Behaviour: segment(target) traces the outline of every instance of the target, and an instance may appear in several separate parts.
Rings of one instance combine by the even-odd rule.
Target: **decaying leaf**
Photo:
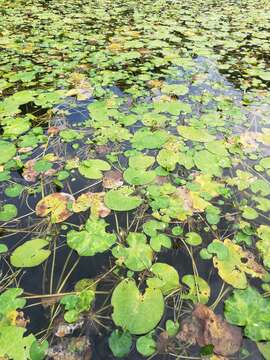
[[[116,188],[121,186],[122,184],[123,186],[123,178],[122,173],[116,170],[110,170],[104,174],[103,181],[103,187],[106,188]]]
[[[105,193],[103,192],[96,193],[92,192],[88,192],[81,195],[77,198],[73,204],[72,209],[75,213],[85,211],[91,208],[91,216],[98,217],[105,217],[110,214],[111,210],[106,207],[104,203],[104,199]]]
[[[89,340],[87,336],[77,337],[64,339],[57,344],[49,348],[47,354],[48,357],[54,360],[91,360],[92,354],[91,345]]]
[[[40,175],[42,173],[43,176],[51,176],[55,174],[58,170],[59,169],[55,169],[51,168],[43,172],[40,172],[38,171],[34,168],[37,161],[38,160],[33,159],[31,160],[29,160],[25,163],[24,168],[22,175],[25,180],[29,182],[35,182],[37,179],[38,175]]]
[[[52,193],[39,201],[36,206],[36,215],[43,217],[50,216],[51,223],[58,223],[64,221],[72,215],[72,213],[69,209],[74,201],[75,201],[74,197],[70,194],[66,193]]]
[[[228,323],[206,306],[202,304],[198,304],[192,313],[192,317],[183,322],[181,330],[177,337],[179,340],[193,344],[197,344],[201,347],[203,347],[210,344],[214,346],[213,353],[224,356],[229,356],[235,354],[240,349],[242,341],[242,336],[241,329]]]
[[[250,251],[244,250],[239,245],[235,244],[229,239],[225,239],[224,242],[218,240],[214,240],[212,244],[218,244],[225,245],[227,251],[227,255],[222,258],[219,255],[219,250],[213,252],[217,252],[217,256],[214,256],[213,261],[214,267],[218,269],[219,276],[226,282],[236,288],[242,289],[246,288],[248,284],[246,274],[250,275],[253,277],[262,278],[266,273],[265,269],[259,264],[255,260],[255,256]]]

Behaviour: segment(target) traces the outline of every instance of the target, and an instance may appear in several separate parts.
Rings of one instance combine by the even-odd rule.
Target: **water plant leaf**
[[[99,179],[103,177],[102,171],[106,171],[110,170],[111,167],[106,161],[98,159],[88,159],[90,160],[85,160],[81,162],[78,169],[80,173],[80,174],[89,179]]]
[[[0,208],[0,221],[5,221],[5,222],[9,221],[13,219],[17,216],[18,210],[17,212],[17,207],[13,204],[6,204],[1,207]]]
[[[3,164],[4,164],[15,156],[16,152],[16,146],[12,143],[7,141],[1,140],[0,141],[0,165]]]
[[[117,170],[111,170],[109,171],[104,173],[103,180],[103,187],[108,189],[117,188],[123,185],[123,178],[122,173]]]
[[[184,236],[186,236],[186,240],[185,240],[189,245],[193,246],[197,246],[201,244],[202,243],[202,239],[200,235],[197,233],[193,232],[189,232]]]
[[[217,315],[209,308],[205,305],[198,303],[192,313],[192,317],[184,322],[182,326],[181,331],[177,336],[183,341],[188,341],[193,344],[197,343],[199,346],[204,347],[210,344],[213,345],[213,349],[214,353],[224,356],[230,356],[239,351],[242,341],[241,329],[226,322],[221,316]]]
[[[22,245],[16,248],[13,252],[10,259],[11,264],[16,267],[32,267],[40,265],[43,262],[50,256],[51,252],[50,250],[44,248],[48,246],[49,242],[43,239],[33,239],[26,242]]]
[[[269,269],[270,265],[270,227],[266,225],[260,225],[257,230],[257,234],[260,239],[260,240],[256,242],[256,246],[258,250],[262,256],[264,265],[268,267]]]
[[[106,232],[106,227],[109,225],[102,219],[92,218],[88,219],[85,225],[85,229],[81,231],[72,230],[67,233],[67,243],[69,247],[77,251],[80,256],[94,256],[95,254],[104,252],[110,248],[116,241],[116,235]]]
[[[43,217],[50,217],[50,221],[54,224],[55,223],[59,223],[64,221],[72,215],[72,212],[68,209],[72,208],[72,205],[75,200],[71,194],[65,193],[53,193],[46,196],[39,201],[36,206],[36,215]]]
[[[25,306],[26,302],[27,301],[23,298],[17,298],[23,293],[23,289],[21,288],[12,288],[5,290],[0,296],[0,327],[2,326],[1,321],[10,323],[9,322],[8,318],[11,313],[16,311],[17,309],[21,309]]]
[[[234,290],[233,294],[225,301],[225,316],[226,320],[232,324],[244,327],[244,334],[249,338],[255,341],[262,341],[270,339],[270,303],[269,299],[263,297],[258,291],[250,286],[243,290]]]
[[[21,327],[11,326],[0,326],[0,356],[4,358],[8,355],[8,358],[15,360],[28,360],[30,357],[30,349],[32,345],[36,338],[31,334],[27,336],[23,336],[27,330]],[[13,339],[13,341],[9,340]]]
[[[110,214],[111,210],[106,207],[104,203],[104,199],[105,193],[103,192],[93,193],[95,192],[87,192],[85,193],[80,195],[75,201],[72,205],[72,211],[76,213],[85,211],[91,208],[91,217],[102,217],[102,218],[107,216]]]
[[[156,343],[153,338],[151,333],[139,337],[136,342],[136,348],[138,352],[139,353],[144,356],[146,357],[153,355],[156,351],[157,348]]]
[[[118,262],[120,264],[124,263],[127,268],[133,271],[141,271],[145,269],[149,269],[152,265],[153,251],[147,243],[147,239],[145,235],[141,233],[130,232],[128,235],[126,240],[128,247],[122,246],[124,245],[119,245],[113,248],[112,251],[113,256],[119,259]]]
[[[174,322],[173,320],[169,319],[166,322],[166,331],[169,337],[173,337],[178,333],[180,326],[179,322],[177,321]]]
[[[16,197],[20,196],[22,192],[24,187],[20,184],[15,184],[10,186],[5,189],[5,195],[9,197]]]
[[[148,149],[154,149],[161,148],[164,143],[168,140],[169,136],[169,134],[164,130],[157,130],[153,132],[148,128],[142,128],[137,131],[136,132],[131,140],[133,147],[139,150]]]
[[[184,275],[182,278],[182,283],[188,286],[189,289],[187,293],[182,294],[183,299],[187,299],[191,300],[194,304],[198,303],[207,304],[208,301],[210,297],[211,291],[211,289],[207,282],[202,278],[196,275]]]
[[[144,185],[153,182],[154,178],[155,180],[156,175],[155,171],[147,171],[143,169],[138,169],[130,167],[128,169],[124,171],[123,175],[124,179],[128,184],[135,185]]]
[[[66,295],[61,299],[60,303],[64,306],[66,311],[64,315],[65,320],[69,323],[77,322],[80,317],[81,313],[85,312],[90,310],[91,305],[95,297],[95,293],[93,290],[87,289],[89,290],[84,290],[79,293],[80,294],[70,295]]]
[[[125,186],[120,188],[116,190],[111,190],[107,192],[106,192],[104,200],[106,206],[111,209],[113,210],[120,211],[128,211],[136,208],[142,204],[143,200],[138,196],[132,195],[133,193],[133,189],[129,187]]]
[[[213,257],[213,261],[214,267],[218,269],[219,276],[226,282],[236,288],[242,289],[246,288],[248,284],[246,274],[248,274],[253,277],[262,278],[266,273],[263,267],[255,261],[255,256],[250,252],[241,248],[241,246],[234,244],[230,239],[224,239],[223,245],[228,249],[228,254],[225,258],[221,257],[223,259],[218,258],[219,250],[217,247],[214,251],[218,255]],[[221,240],[214,240],[212,244],[222,244]]]
[[[150,245],[154,251],[159,252],[160,252],[163,247],[169,249],[173,246],[172,245],[170,237],[164,234],[159,234],[152,237],[151,237],[150,241]]]
[[[116,325],[119,326],[133,334],[139,335],[147,333],[154,329],[161,319],[164,311],[164,300],[160,289],[154,289],[146,288],[144,294],[141,294],[136,285],[135,281],[131,279],[125,279],[118,284],[114,290],[111,301],[113,308],[112,318]]]
[[[130,333],[128,332],[121,332],[117,329],[112,332],[109,338],[108,343],[109,341],[109,346],[112,352],[115,357],[120,358],[124,357],[128,355],[131,349],[132,343],[132,337]]]
[[[197,142],[209,142],[214,140],[215,138],[213,135],[209,134],[207,130],[202,128],[197,128],[189,126],[178,126],[177,129],[178,133],[186,139],[189,140]]]
[[[156,263],[151,267],[150,271],[155,276],[147,279],[147,284],[149,288],[158,289],[160,289],[164,295],[167,295],[176,290],[180,288],[179,276],[177,270],[173,267],[165,263]]]

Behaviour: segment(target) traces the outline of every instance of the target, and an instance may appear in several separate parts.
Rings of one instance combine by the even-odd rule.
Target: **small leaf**
[[[114,356],[120,358],[127,356],[129,354],[132,344],[132,337],[130,333],[128,332],[121,332],[118,330],[114,330],[111,334],[108,341],[109,341],[109,346]]]

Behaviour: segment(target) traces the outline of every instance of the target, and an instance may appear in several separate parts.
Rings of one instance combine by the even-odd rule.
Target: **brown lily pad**
[[[103,181],[103,187],[111,189],[112,188],[116,188],[122,186],[124,182],[123,181],[123,177],[122,173],[116,170],[110,170],[104,174]]]
[[[203,347],[210,344],[214,346],[213,350],[215,354],[223,356],[230,356],[236,353],[240,349],[242,341],[242,336],[241,329],[228,323],[219,315],[217,315],[210,309],[206,305],[198,304],[192,313],[192,317],[183,322],[182,328],[180,332],[177,336],[179,340],[193,344],[197,344],[201,347]]]

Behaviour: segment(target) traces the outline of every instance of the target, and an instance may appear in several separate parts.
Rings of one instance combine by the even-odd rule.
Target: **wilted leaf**
[[[65,193],[53,193],[43,198],[37,203],[36,208],[36,215],[43,217],[49,216],[52,223],[58,223],[64,221],[72,215],[72,212],[68,209],[72,208],[72,204],[74,203],[75,199],[71,194]]]

